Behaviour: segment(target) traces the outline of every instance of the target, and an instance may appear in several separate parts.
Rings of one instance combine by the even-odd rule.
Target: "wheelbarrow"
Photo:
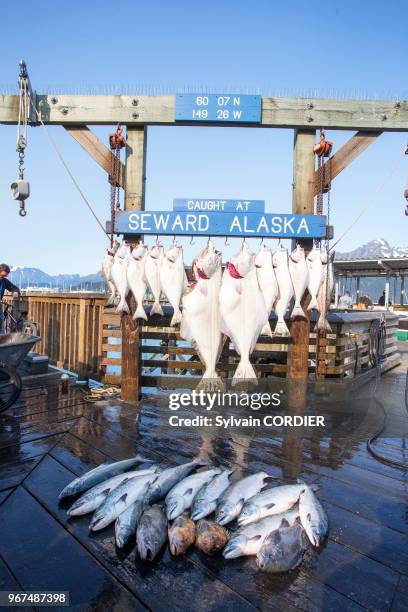
[[[4,411],[12,405],[18,398],[22,389],[22,380],[17,368],[36,343],[41,339],[39,336],[28,335],[21,332],[17,332],[4,335],[0,335],[0,412]]]

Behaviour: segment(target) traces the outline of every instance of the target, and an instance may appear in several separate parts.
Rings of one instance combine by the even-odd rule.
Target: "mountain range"
[[[17,266],[12,268],[9,279],[17,285],[23,288],[30,287],[44,287],[55,288],[66,291],[82,289],[83,290],[103,290],[104,286],[104,282],[101,276],[100,272],[83,276],[76,274],[66,274],[50,275],[40,269],[21,266]],[[408,257],[408,247],[393,247],[384,239],[375,239],[349,252],[336,252],[336,260],[365,259],[383,259],[395,257]]]
[[[384,239],[376,239],[355,249],[352,251],[343,253],[337,252],[336,253],[335,259],[340,260],[363,259],[382,259],[391,258],[408,257],[408,246],[404,247],[393,247]]]

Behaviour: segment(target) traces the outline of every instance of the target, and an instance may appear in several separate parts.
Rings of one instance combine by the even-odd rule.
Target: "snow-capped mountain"
[[[39,269],[22,266],[14,266],[11,270],[9,278],[13,283],[22,288],[29,287],[44,287],[57,288],[65,290],[81,287],[90,288],[90,285],[100,285],[102,289],[104,284],[100,273],[97,273],[84,276],[77,274],[66,274],[50,275]]]
[[[336,260],[367,259],[381,259],[401,257],[408,257],[408,246],[404,247],[393,247],[384,239],[377,239],[371,241],[352,251],[343,253],[336,252]]]

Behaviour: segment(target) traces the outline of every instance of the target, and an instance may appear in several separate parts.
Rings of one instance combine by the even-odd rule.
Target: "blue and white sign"
[[[173,200],[173,211],[205,212],[264,212],[265,208],[265,200],[257,200],[209,199],[205,199],[195,198],[187,199],[177,198]]]
[[[305,215],[266,213],[203,213],[167,211],[117,211],[115,221],[115,233],[120,234],[186,235],[223,236],[229,235],[234,236],[284,238],[323,238],[325,234],[326,217],[318,215]]]
[[[177,94],[176,98],[175,121],[214,122],[225,122],[260,123],[262,111],[262,98],[258,95],[226,94]]]

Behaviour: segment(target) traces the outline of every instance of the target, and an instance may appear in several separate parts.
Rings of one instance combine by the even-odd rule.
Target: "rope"
[[[333,250],[337,245],[347,234],[360,219],[371,206],[376,196],[385,186],[388,181],[392,178],[401,162],[403,157],[405,156],[405,151],[397,161],[395,165],[388,174],[380,185],[374,192],[371,197],[367,206],[365,206],[357,216],[339,238],[331,247]]]
[[[120,397],[121,391],[119,387],[114,387],[110,386],[112,387],[90,388],[85,394],[83,398],[85,402],[92,403],[99,401]]]
[[[69,168],[66,163],[56,143],[49,132],[33,102],[31,96],[29,96],[30,103],[36,114],[38,119],[43,127],[48,139],[60,160],[63,166],[86,205],[103,232],[106,237],[107,235],[105,229],[103,225],[97,216],[88,200],[87,199]]]

